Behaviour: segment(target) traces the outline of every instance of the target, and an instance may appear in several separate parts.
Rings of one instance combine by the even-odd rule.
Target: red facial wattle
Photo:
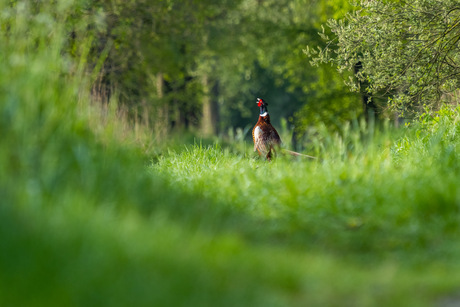
[[[261,107],[263,104],[263,100],[262,99],[258,99],[257,103],[258,107]]]

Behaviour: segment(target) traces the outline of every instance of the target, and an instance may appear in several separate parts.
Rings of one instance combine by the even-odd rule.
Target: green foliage
[[[204,19],[213,17],[216,13],[216,5],[208,1],[96,1],[90,1],[91,5],[87,10],[90,15],[100,11],[103,18],[104,27],[95,33],[96,37],[92,47],[92,55],[89,59],[91,65],[98,61],[102,50],[108,49],[108,53],[96,84],[96,89],[101,96],[107,90],[111,96],[117,94],[120,103],[129,107],[131,114],[141,108],[156,120],[156,114],[161,106],[170,104],[177,108],[183,108],[193,115],[196,111],[200,90],[197,86],[199,81],[191,77],[195,64],[195,58],[204,45]],[[160,94],[156,80],[157,74],[161,74],[168,87],[168,91]]]
[[[331,36],[323,32],[323,37],[327,43],[327,47],[320,49],[319,54],[312,50],[310,52],[317,55],[312,62],[316,64],[322,62],[332,63],[339,71],[348,71],[353,73],[360,83],[350,79],[348,84],[352,90],[359,90],[359,86],[365,86],[360,90],[378,97],[390,97],[388,103],[396,112],[409,114],[414,111],[420,111],[424,104],[434,107],[449,94],[455,91],[458,87],[459,64],[458,47],[460,19],[458,1],[421,0],[408,2],[404,1],[359,1],[360,8],[356,12],[348,14],[344,19],[328,21],[328,26],[335,35]]]
[[[187,126],[191,128],[198,126],[202,116],[203,96],[209,95],[219,111],[219,131],[226,131],[230,128],[244,128],[257,113],[253,100],[260,95],[271,102],[272,110],[284,118],[290,118],[292,123],[302,129],[321,120],[342,122],[351,119],[361,108],[356,95],[350,95],[337,72],[329,67],[311,68],[301,50],[312,41],[320,43],[316,34],[327,16],[333,17],[344,14],[349,7],[348,1],[333,1],[320,2],[308,0],[296,1],[220,1],[218,5],[212,1],[104,1],[92,0],[79,16],[98,16],[90,24],[86,30],[94,35],[88,66],[93,67],[103,59],[102,69],[93,87],[99,96],[117,95],[120,102],[129,108],[131,115],[148,113],[153,127],[158,122],[160,113],[165,112],[167,119],[163,125]],[[209,90],[201,83],[204,76],[208,81]],[[159,89],[157,77],[162,79],[164,86]],[[80,35],[75,40],[85,39],[85,31]],[[303,106],[307,106],[303,112],[294,115]],[[335,112],[342,107],[346,111],[339,113]]]
[[[306,56],[301,51],[311,42],[321,43],[317,35],[321,21],[325,18],[344,14],[349,7],[348,1],[322,2],[303,0],[301,1],[245,1],[233,11],[234,21],[226,27],[233,28],[231,37],[225,37],[223,44],[228,46],[225,53],[215,53],[215,78],[221,86],[221,116],[225,126],[243,126],[258,113],[251,103],[256,96],[263,96],[270,104],[270,111],[278,115],[274,120],[277,127],[281,118],[287,118],[301,133],[308,127],[322,121],[341,123],[352,118],[361,109],[358,96],[350,95],[339,74],[329,67],[314,68],[308,65]],[[335,112],[342,107],[343,112]]]
[[[316,72],[317,81],[309,86],[313,93],[308,102],[295,112],[296,122],[296,131],[302,135],[306,132],[324,125],[331,131],[336,131],[348,121],[356,120],[363,112],[360,102],[360,97],[355,93],[346,90],[343,77],[336,73],[333,68],[326,66]]]
[[[417,157],[422,160],[428,158],[447,159],[449,162],[449,168],[457,169],[456,163],[459,128],[459,107],[445,106],[438,111],[434,113],[430,111],[426,112],[419,116],[419,121],[406,125],[410,127],[408,135],[400,140],[394,150],[397,157],[406,155],[417,149]]]

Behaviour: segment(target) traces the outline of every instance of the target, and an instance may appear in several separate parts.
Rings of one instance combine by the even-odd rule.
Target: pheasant
[[[254,151],[258,152],[260,156],[264,155],[269,162],[272,158],[272,152],[276,155],[276,149],[280,148],[281,140],[279,135],[275,128],[271,125],[267,107],[268,104],[261,98],[257,98],[257,104],[260,109],[260,112],[258,121],[254,127],[252,133],[254,144]],[[292,151],[286,149],[282,149],[282,151],[294,156],[301,156],[309,158],[316,159],[316,157],[311,156]]]
[[[267,160],[270,161],[272,157],[272,150],[275,154],[275,147],[279,147],[281,144],[281,140],[278,133],[275,128],[271,125],[270,121],[270,117],[268,113],[267,106],[268,105],[262,98],[257,98],[257,104],[260,108],[260,112],[258,121],[254,127],[252,133],[254,144],[254,151],[258,151],[259,155],[263,155],[266,156]]]

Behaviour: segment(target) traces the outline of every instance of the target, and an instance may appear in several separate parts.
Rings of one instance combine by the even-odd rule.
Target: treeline
[[[458,87],[458,45],[460,34],[459,1],[422,0],[409,3],[390,1],[360,1],[354,7],[348,1],[278,0],[252,0],[220,1],[204,0],[186,1],[180,0],[158,1],[86,0],[75,14],[75,20],[88,19],[87,26],[80,28],[73,27],[71,50],[85,54],[89,71],[93,71],[92,86],[93,98],[104,103],[114,100],[127,111],[131,119],[142,122],[150,127],[160,139],[172,131],[192,130],[207,135],[223,134],[236,127],[250,127],[257,113],[254,102],[256,97],[264,97],[270,104],[270,111],[276,114],[275,121],[285,118],[301,135],[308,127],[323,124],[331,129],[362,115],[398,119],[412,117],[418,112],[437,108],[442,101],[452,101]],[[327,62],[332,65],[314,65]]]
[[[257,114],[255,97],[264,97],[270,104],[270,111],[277,114],[276,121],[284,118],[300,130],[311,124],[325,122],[329,125],[335,125],[358,116],[362,109],[359,98],[356,94],[350,93],[344,84],[342,75],[338,74],[333,67],[312,67],[303,51],[307,45],[324,45],[318,33],[328,18],[343,16],[351,7],[348,0],[338,1],[239,0],[218,1],[206,0],[184,1],[180,0],[154,1],[91,0],[86,2],[76,14],[76,18],[91,17],[90,27],[73,33],[75,44],[90,43],[88,66],[97,72],[93,79],[93,97],[105,103],[114,98],[126,109],[132,118],[148,124],[161,137],[174,130],[192,129],[206,135],[225,134],[230,129],[252,125]]]

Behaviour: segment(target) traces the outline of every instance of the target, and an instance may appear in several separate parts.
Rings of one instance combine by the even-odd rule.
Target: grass
[[[457,176],[453,171],[446,172],[446,166],[432,159],[421,162],[406,161],[397,163],[389,148],[380,156],[369,156],[369,151],[363,151],[360,157],[350,157],[345,160],[328,158],[320,162],[284,159],[268,164],[263,161],[237,156],[217,147],[202,148],[197,146],[179,153],[170,153],[151,166],[152,172],[166,175],[171,185],[212,200],[219,206],[209,210],[229,210],[253,221],[235,225],[236,231],[255,244],[261,243],[304,250],[327,251],[345,258],[375,261],[390,257],[398,261],[423,261],[424,257],[437,257],[443,261],[456,254],[458,248],[449,249],[458,229]],[[213,219],[218,227],[226,224],[220,220]]]
[[[425,116],[401,135],[356,123],[344,128],[341,134],[319,133],[311,144],[311,151],[321,158],[315,161],[280,157],[270,164],[255,157],[250,144],[199,146],[155,145],[141,128],[131,133],[113,110],[102,116],[96,108],[90,107],[86,75],[79,65],[84,60],[67,55],[66,22],[75,10],[73,1],[63,1],[60,5],[39,3],[40,15],[28,0],[13,4],[1,2],[0,69],[0,229],[0,306],[164,306],[343,306],[428,306],[455,302],[460,285],[458,228],[459,208],[458,109],[443,109],[437,117]]]
[[[433,304],[437,296],[442,297],[441,293],[455,292],[460,276],[452,273],[458,269],[458,224],[459,220],[457,134],[458,110],[440,116],[442,123],[424,124],[410,129],[404,137],[395,139],[392,133],[369,136],[370,129],[363,126],[361,130],[345,130],[342,138],[330,136],[327,142],[318,143],[321,159],[317,161],[280,157],[274,163],[268,163],[243,152],[235,154],[233,149],[201,146],[185,147],[183,151],[167,153],[150,166],[152,174],[163,174],[171,186],[211,200],[212,206],[199,211],[197,227],[205,233],[231,232],[236,234],[250,246],[283,250],[286,255],[300,255],[329,259],[335,266],[333,275],[340,281],[325,281],[328,269],[317,270],[316,282],[339,289],[350,282],[348,302],[352,305],[380,305]],[[320,298],[315,303],[336,305],[344,299],[339,291]],[[303,273],[307,275],[312,268],[320,268],[324,265],[311,260]],[[385,293],[386,301],[372,290],[373,286]],[[369,288],[359,283],[360,278],[373,285]],[[382,276],[390,280],[379,287]],[[421,286],[427,296],[416,293]],[[316,295],[304,289],[309,297]],[[346,281],[339,279],[342,275],[347,275]]]

